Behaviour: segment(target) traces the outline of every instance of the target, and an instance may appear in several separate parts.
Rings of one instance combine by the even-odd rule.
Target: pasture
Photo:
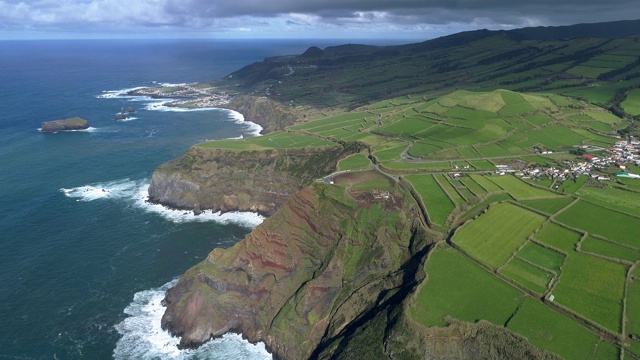
[[[613,243],[595,238],[590,236],[581,243],[580,251],[587,253],[592,253],[612,258],[634,262],[640,260],[640,249],[632,249]]]
[[[567,257],[563,268],[563,272],[553,292],[555,296],[554,301],[564,305],[600,325],[615,332],[620,332],[622,316],[622,302],[626,277],[627,267],[623,265],[604,260],[599,258],[574,252]]]
[[[491,181],[506,191],[517,200],[521,200],[537,198],[554,197],[558,197],[559,195],[551,191],[535,187],[512,175],[506,175],[502,176],[488,176],[487,179]]]
[[[632,216],[609,209],[584,201],[579,201],[557,216],[556,220],[575,228],[582,229],[590,233],[600,235],[612,241],[632,246],[636,248],[640,248],[640,241],[638,235],[638,225],[640,218]]]
[[[371,167],[371,163],[368,157],[362,154],[355,154],[341,160],[338,164],[338,170],[358,170],[367,169]]]
[[[546,223],[534,236],[535,239],[554,248],[558,249],[566,253],[570,253],[575,251],[576,245],[583,235],[574,231],[563,227],[554,223]]]
[[[533,232],[543,224],[546,219],[542,216],[510,203],[501,203],[489,207],[488,211],[474,220],[467,223],[462,227],[458,229],[452,240],[457,245],[472,257],[491,268],[496,269],[507,261],[511,256],[527,239]],[[506,223],[510,226],[499,226]]]
[[[338,146],[338,144],[331,141],[322,139],[312,136],[294,133],[278,132],[274,132],[264,136],[253,137],[245,139],[233,140],[217,140],[204,142],[197,145],[198,147],[217,149],[238,150],[253,150],[276,149],[301,148],[310,147]]]
[[[524,200],[518,201],[524,205],[548,214],[553,214],[570,204],[574,199],[570,197],[560,197],[556,198],[552,198],[529,200]]]
[[[516,314],[507,324],[507,328],[526,337],[534,345],[553,352],[568,360],[579,360],[590,359],[595,347],[600,341],[599,337],[573,320],[531,298],[526,298]],[[614,360],[615,357],[609,359]]]
[[[494,276],[449,246],[441,246],[433,250],[425,266],[425,270],[428,278],[421,286],[414,296],[412,304],[408,310],[410,317],[415,321],[426,326],[445,326],[444,317],[448,315],[463,321],[475,322],[479,319],[484,319],[498,325],[503,325],[513,313],[523,300],[524,296],[521,292]]]
[[[516,257],[514,257],[505,264],[499,271],[503,275],[519,284],[525,288],[530,290],[539,295],[544,294],[553,277],[551,273],[544,271],[539,268]]]
[[[535,264],[557,274],[561,274],[561,268],[565,260],[565,256],[559,253],[532,242],[527,242],[523,248],[517,253],[517,257]]]
[[[430,221],[440,225],[444,225],[448,215],[454,209],[454,205],[444,191],[438,184],[433,176],[434,175],[409,175],[406,178],[412,185],[421,198],[422,201],[427,210]]]

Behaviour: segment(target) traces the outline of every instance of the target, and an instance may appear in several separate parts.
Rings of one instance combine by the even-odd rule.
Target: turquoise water
[[[233,215],[220,218],[210,215],[198,217],[145,204],[144,199],[152,172],[160,164],[182,154],[193,144],[203,140],[253,135],[257,128],[239,121],[237,115],[225,110],[178,112],[146,109],[152,101],[114,96],[116,90],[166,83],[181,83],[219,78],[247,64],[265,57],[304,51],[310,44],[291,41],[29,41],[25,42],[0,42],[0,288],[0,358],[72,359],[143,358],[269,358],[263,346],[246,344],[237,336],[229,336],[211,343],[196,352],[177,351],[174,340],[159,329],[160,301],[170,282],[216,247],[229,247],[241,239],[261,220],[252,214]],[[92,128],[88,131],[45,134],[38,132],[41,121],[77,116],[88,119]],[[133,121],[115,122],[114,115],[123,106],[135,106],[138,110]]]

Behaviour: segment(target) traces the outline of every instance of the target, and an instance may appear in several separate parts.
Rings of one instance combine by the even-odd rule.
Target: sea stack
[[[83,130],[88,129],[89,125],[87,121],[81,118],[77,117],[72,118],[64,119],[42,122],[41,129],[42,132],[56,132],[60,131]]]

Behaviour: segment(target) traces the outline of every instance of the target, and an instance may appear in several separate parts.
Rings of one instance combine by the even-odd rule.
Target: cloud
[[[346,31],[375,32],[388,31],[407,32],[460,30],[481,28],[504,29],[527,26],[550,25],[562,25],[585,22],[593,22],[640,18],[640,9],[637,5],[637,0],[562,0],[515,1],[511,0],[270,0],[34,0],[0,0],[0,29],[17,31],[27,29],[31,30],[108,31],[198,31],[203,29],[216,32],[235,31],[239,29],[261,29],[275,32],[298,30],[292,36],[313,32],[317,33]]]

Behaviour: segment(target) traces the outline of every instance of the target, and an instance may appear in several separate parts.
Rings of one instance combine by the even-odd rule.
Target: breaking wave
[[[178,349],[179,338],[171,336],[168,332],[161,329],[161,319],[165,309],[161,304],[166,291],[178,282],[174,280],[160,287],[136,293],[132,302],[124,311],[128,316],[125,320],[115,326],[116,330],[121,336],[116,345],[113,355],[114,359],[174,359],[178,360],[205,359],[218,360],[227,359],[264,360],[273,358],[265,349],[264,343],[251,344],[236,334],[226,334],[221,338],[209,341],[197,349],[193,350],[182,350]]]
[[[109,182],[91,184],[72,188],[63,188],[59,190],[67,197],[82,202],[101,200],[124,200],[131,203],[136,207],[147,212],[154,213],[168,220],[176,223],[193,222],[201,222],[214,221],[223,224],[233,223],[252,228],[255,227],[264,221],[264,217],[256,213],[250,212],[231,212],[223,213],[206,210],[199,215],[195,215],[192,211],[171,209],[159,204],[153,204],[148,202],[149,179],[135,180],[123,179]]]

